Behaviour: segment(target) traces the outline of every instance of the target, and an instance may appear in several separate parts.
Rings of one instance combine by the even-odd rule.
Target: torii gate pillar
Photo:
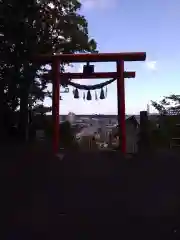
[[[57,154],[59,150],[60,130],[59,132],[60,118],[59,116],[60,112],[60,102],[59,104],[60,98],[60,60],[58,59],[53,59],[52,64],[52,94],[52,109],[53,127],[53,150],[54,154]]]
[[[118,130],[119,142],[119,146],[120,148],[122,153],[126,153],[126,125],[125,120],[126,122],[125,111],[125,91],[124,74],[124,62],[123,60],[119,60],[118,62],[117,60],[117,96],[118,114]]]

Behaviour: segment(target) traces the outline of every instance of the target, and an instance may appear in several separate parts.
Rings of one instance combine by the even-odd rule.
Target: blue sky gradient
[[[142,110],[146,110],[148,103],[152,100],[159,100],[164,96],[171,94],[179,94],[180,86],[180,31],[179,27],[180,19],[180,1],[176,0],[150,0],[152,1],[136,0],[81,0],[82,4],[81,13],[86,16],[89,24],[89,33],[91,37],[95,38],[98,44],[98,50],[101,52],[116,52],[139,51],[146,51],[147,55],[146,62],[125,63],[125,69],[129,71],[136,71],[136,79],[126,79],[125,85],[126,101],[126,114],[137,114]],[[104,100],[99,100],[85,101],[82,99],[74,100],[71,87],[69,94],[62,94],[63,99],[60,104],[60,113],[65,114],[72,112],[79,114],[117,114],[117,98],[116,83],[112,83],[108,88],[108,97]],[[115,71],[116,65],[112,63],[100,63],[95,65],[96,71]],[[84,79],[80,82],[87,84],[102,82],[102,80],[90,80]],[[82,71],[82,65],[76,65],[73,71]],[[50,100],[46,100],[44,104],[51,104]],[[154,109],[150,107],[152,113]]]

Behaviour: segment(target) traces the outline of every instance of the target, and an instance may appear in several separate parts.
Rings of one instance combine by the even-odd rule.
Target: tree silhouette
[[[168,114],[179,115],[180,113],[180,95],[178,95],[172,94],[174,95],[167,96],[162,99],[159,103],[155,101],[151,101],[152,106],[157,110],[160,115],[170,115]]]
[[[51,0],[37,1],[25,0],[21,1],[17,0],[7,0],[5,1],[1,1],[0,10],[0,98],[1,120],[0,125],[3,130],[3,122],[5,122],[11,112],[19,112],[19,129],[22,137],[24,139],[28,120],[28,109],[30,105],[35,105],[40,102],[43,102],[44,98],[50,94],[47,90],[47,86],[48,82],[42,77],[42,73],[47,70],[46,66],[36,63],[32,60],[34,55],[42,54],[63,53],[88,52],[96,51],[96,42],[88,36],[88,24],[84,16],[82,16],[79,12],[81,5],[78,0]],[[64,71],[64,66],[62,65],[60,70]]]

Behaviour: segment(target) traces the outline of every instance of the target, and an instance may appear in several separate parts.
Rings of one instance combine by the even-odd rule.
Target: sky
[[[125,71],[136,71],[136,78],[132,79],[125,79],[126,114],[137,114],[141,111],[147,109],[147,105],[153,100],[157,101],[166,96],[173,94],[179,94],[180,88],[180,30],[179,26],[180,20],[180,0],[153,0],[149,1],[139,0],[81,0],[82,5],[81,14],[85,16],[89,25],[89,36],[93,38],[97,41],[99,52],[146,52],[147,58],[145,62],[139,62],[125,63]],[[108,86],[108,94],[106,100],[100,100],[84,101],[82,97],[83,92],[80,92],[81,98],[77,100],[73,96],[71,87],[69,93],[60,94],[63,99],[60,103],[60,114],[67,114],[71,112],[77,114],[117,114],[117,95],[116,82]],[[95,65],[95,71],[116,71],[116,67],[115,63],[99,63]],[[107,80],[91,79],[81,79],[79,83],[92,85]],[[66,69],[69,71],[82,71],[83,64],[75,65],[73,69]],[[50,100],[46,100],[44,105],[51,105]],[[153,107],[150,107],[150,112],[154,112]]]

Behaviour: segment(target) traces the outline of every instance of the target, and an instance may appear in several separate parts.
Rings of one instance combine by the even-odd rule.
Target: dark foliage
[[[4,123],[15,112],[19,112],[18,124],[21,135],[25,137],[25,131],[27,126],[28,112],[28,108],[33,108],[38,101],[42,102],[46,96],[52,95],[47,90],[47,81],[42,78],[42,72],[46,70],[46,66],[42,66],[32,60],[35,55],[42,54],[51,54],[55,52],[60,53],[91,52],[96,50],[96,42],[88,36],[88,24],[84,16],[79,13],[81,5],[79,1],[75,0],[54,0],[36,1],[25,0],[21,1],[17,0],[2,0],[0,6],[0,98],[1,120],[0,125],[4,130]],[[8,124],[5,129],[14,124],[14,122]],[[61,66],[62,70],[64,66]]]

